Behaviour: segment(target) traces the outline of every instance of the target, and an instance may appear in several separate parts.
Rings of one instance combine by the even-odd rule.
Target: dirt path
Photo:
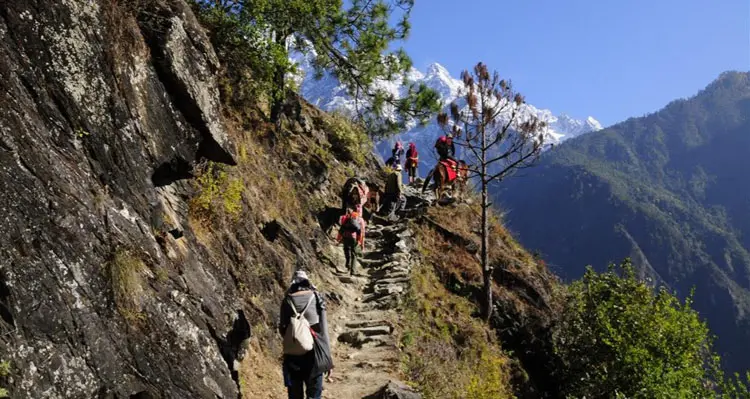
[[[380,399],[382,389],[391,381],[400,381],[400,352],[397,346],[398,332],[393,328],[398,325],[399,315],[397,309],[408,289],[412,267],[418,259],[412,231],[408,227],[408,220],[403,218],[397,222],[371,221],[367,227],[365,255],[359,258],[355,276],[350,276],[344,269],[345,262],[342,247],[331,240],[323,255],[330,267],[314,273],[312,277],[318,287],[328,298],[328,318],[335,368],[330,382],[324,382],[323,399]],[[249,348],[248,358],[243,361],[244,387],[243,392],[245,397],[269,399],[287,397],[282,382],[281,370],[278,365],[279,359],[273,358],[256,345]],[[406,187],[410,207],[420,203],[420,194],[414,189]],[[410,394],[406,391],[398,391],[402,398],[420,398],[415,394]],[[412,214],[413,209],[404,213]]]
[[[323,398],[335,399],[379,398],[378,393],[391,380],[399,380],[400,353],[394,328],[398,323],[397,307],[407,291],[413,262],[417,260],[412,232],[407,226],[407,220],[403,219],[397,222],[381,224],[376,221],[369,223],[366,233],[365,254],[360,258],[355,277],[351,277],[343,271],[344,260],[342,248],[337,246],[331,249],[338,259],[339,271],[334,275],[342,284],[340,305],[331,310],[329,321],[335,367],[331,382],[326,383]],[[408,189],[410,194],[417,193]]]

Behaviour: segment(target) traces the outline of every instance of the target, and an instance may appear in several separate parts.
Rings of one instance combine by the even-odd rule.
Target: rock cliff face
[[[196,194],[195,165],[207,162],[234,165],[248,157],[221,112],[217,82],[218,60],[189,6],[182,0],[57,0],[9,0],[0,7],[0,241],[0,361],[10,361],[11,374],[0,383],[17,398],[126,398],[130,397],[233,398],[239,395],[234,367],[255,320],[273,317],[275,304],[257,301],[247,309],[252,288],[276,294],[294,266],[315,267],[315,240],[323,234],[312,230],[314,220],[307,214],[291,222],[251,208],[261,199],[273,210],[272,190],[258,191],[253,199],[243,192],[238,205],[248,211],[248,219],[232,222],[221,219],[197,235],[188,200]],[[280,177],[288,170],[296,171],[294,184],[306,187],[311,201],[333,195],[327,190],[330,171],[319,157],[307,162],[293,157],[278,164]],[[285,124],[325,142],[325,133],[316,128],[317,119],[307,117]],[[251,278],[251,271],[263,267],[271,272],[260,278]]]

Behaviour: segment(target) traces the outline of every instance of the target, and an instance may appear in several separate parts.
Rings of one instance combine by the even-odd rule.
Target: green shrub
[[[193,4],[202,25],[208,29],[211,42],[223,64],[228,66],[225,74],[227,79],[221,84],[223,99],[242,102],[259,97],[280,97],[282,93],[281,88],[275,86],[274,77],[278,70],[289,72],[293,70],[283,45],[267,39],[266,27],[258,24],[250,23],[248,12],[231,12],[223,6],[206,1],[196,0]]]
[[[198,192],[196,196],[191,199],[189,205],[191,213],[201,219],[212,220],[218,216],[225,215],[234,220],[237,219],[242,211],[242,194],[245,188],[243,179],[240,177],[230,177],[223,164],[216,163],[209,161],[199,169],[195,182],[195,186]]]
[[[711,370],[717,369],[718,357],[712,354],[712,343],[708,327],[691,307],[691,297],[682,302],[665,289],[654,290],[645,283],[637,279],[630,261],[626,260],[617,268],[612,264],[607,272],[599,274],[589,267],[581,280],[570,285],[566,311],[554,336],[555,347],[563,362],[563,393],[570,398],[591,397],[609,397],[667,399],[715,397],[709,388],[716,377]]]

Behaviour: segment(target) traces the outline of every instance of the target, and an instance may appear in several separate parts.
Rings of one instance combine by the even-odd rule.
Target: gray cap
[[[293,278],[291,284],[296,284],[300,283],[304,281],[309,281],[309,279],[307,273],[303,270],[298,270],[294,272]]]

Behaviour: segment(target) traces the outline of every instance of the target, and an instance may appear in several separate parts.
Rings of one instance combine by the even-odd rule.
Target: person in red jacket
[[[340,218],[340,228],[337,237],[338,243],[343,243],[346,262],[345,268],[349,271],[350,275],[354,275],[354,269],[356,265],[356,250],[359,245],[364,252],[364,243],[366,223],[360,216],[358,212],[347,209],[347,213]]]
[[[407,171],[409,180],[409,184],[413,184],[416,178],[418,162],[418,154],[415,143],[411,142],[409,145],[409,148],[406,152],[406,157],[405,168]]]
[[[455,154],[455,145],[453,142],[453,135],[450,133],[445,134],[447,135],[440,136],[436,142],[435,147],[441,160],[448,159],[452,160],[456,162],[454,158]]]

